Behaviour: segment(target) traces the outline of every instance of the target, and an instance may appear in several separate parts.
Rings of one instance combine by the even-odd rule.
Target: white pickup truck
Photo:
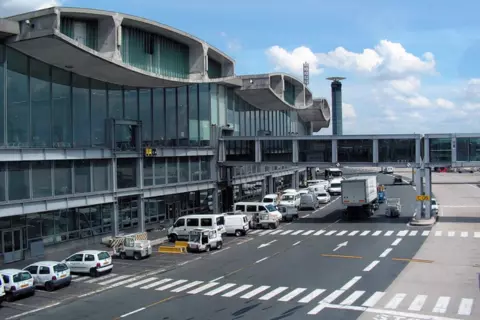
[[[366,217],[372,216],[378,207],[377,181],[376,176],[359,176],[343,180],[341,183],[342,195],[342,202],[346,209],[345,213],[348,218],[365,216]]]

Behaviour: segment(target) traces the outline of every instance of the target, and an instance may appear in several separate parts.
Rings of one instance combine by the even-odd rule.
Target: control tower
[[[341,81],[347,79],[344,77],[330,77],[326,79],[333,82],[331,83],[332,103],[332,135],[343,135],[343,126],[342,103],[342,85]]]

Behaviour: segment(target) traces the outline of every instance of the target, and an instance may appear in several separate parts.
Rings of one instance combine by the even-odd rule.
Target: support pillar
[[[422,177],[423,169],[419,168],[415,168],[415,180],[414,178],[416,189],[416,195],[422,195],[423,193],[423,188]],[[416,215],[415,216],[416,220],[420,220],[421,218],[423,201],[416,201],[415,204]]]
[[[432,190],[431,186],[432,176],[431,168],[427,167],[426,169],[425,167],[425,195],[429,196],[429,200],[424,202],[425,206],[425,219],[430,219],[431,215],[431,204]]]
[[[119,215],[118,202],[116,199],[113,203],[112,222],[112,236],[115,237],[119,235]]]
[[[314,180],[316,179],[316,168],[309,168],[310,172],[310,177],[311,175],[313,181]]]
[[[297,169],[293,174],[292,181],[292,185],[293,189],[297,189],[298,191],[300,183],[299,178],[299,172]]]
[[[268,191],[267,189],[268,194],[272,194],[276,192],[274,192],[275,187],[274,184],[274,180],[273,176],[269,175],[271,176],[267,176],[266,179],[268,179]]]
[[[138,220],[139,218],[138,225],[138,232],[145,232],[146,228],[145,227],[145,199],[144,199],[142,194],[141,193],[138,197],[137,202],[138,200]]]
[[[218,185],[216,182],[214,189],[213,188],[212,201],[212,208],[213,214],[220,214],[219,202],[218,200],[220,196],[219,187],[218,189]]]

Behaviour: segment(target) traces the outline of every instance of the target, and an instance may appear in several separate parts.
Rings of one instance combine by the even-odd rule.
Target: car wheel
[[[126,257],[127,257],[125,252],[121,252],[120,254],[120,258],[122,259],[126,259]]]
[[[235,232],[235,236],[238,237],[239,237],[243,234],[242,233],[240,230],[236,230]]]
[[[137,260],[141,260],[141,254],[139,252],[135,252],[134,255],[134,259]]]
[[[223,244],[223,242],[219,241],[217,244],[217,245],[216,249],[219,250],[222,248]]]
[[[178,235],[172,234],[168,236],[170,242],[174,242],[172,243],[176,242],[178,237],[176,236]]]
[[[16,299],[15,298],[13,295],[9,294],[7,294],[6,297],[6,301],[8,302],[12,302]]]
[[[49,292],[53,291],[55,289],[52,283],[51,282],[47,282],[45,285],[45,290]]]
[[[91,268],[89,273],[91,277],[98,277],[99,273],[98,272],[95,268]]]
[[[210,252],[210,248],[211,249],[209,245],[207,245],[205,250],[206,252]]]

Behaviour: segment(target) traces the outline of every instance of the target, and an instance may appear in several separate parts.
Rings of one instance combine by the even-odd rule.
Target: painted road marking
[[[393,246],[397,246],[402,240],[403,239],[399,238],[395,240],[391,245]]]
[[[480,238],[480,232],[474,232],[474,237],[476,238]]]
[[[321,230],[317,231],[315,234],[314,232],[314,236],[316,236],[320,235],[326,231],[324,230]]]
[[[364,272],[368,272],[372,270],[380,261],[376,260],[374,261],[368,265],[365,269],[363,269]]]
[[[372,236],[376,236],[380,235],[382,231],[375,231],[372,235]]]
[[[262,230],[260,229],[259,230],[255,230],[248,233],[252,234],[256,234],[262,232]]]
[[[382,258],[386,257],[393,249],[392,248],[388,248],[378,257]]]
[[[348,236],[379,236],[383,234],[385,236],[391,236],[395,233],[395,237],[416,236],[429,236],[432,232],[429,230],[402,230],[398,231],[390,230],[386,231],[380,230],[371,231],[371,230],[331,230],[328,231],[323,229],[317,231],[315,230],[291,230],[279,229],[277,230],[256,230],[250,233],[254,234],[255,231],[260,232],[259,236],[268,235],[302,235],[307,236],[312,234],[317,236],[322,235],[327,236],[331,236],[335,234],[338,236],[343,236],[348,234]],[[480,232],[472,232],[449,230],[451,231],[443,231],[439,230],[434,232],[434,236],[440,237],[444,236],[449,237],[460,237],[465,238],[471,236],[475,238],[480,238]]]
[[[468,237],[468,232],[461,232],[461,237],[464,238]]]
[[[293,231],[292,235],[297,235],[305,231],[303,230],[299,230],[294,232]]]
[[[342,236],[348,232],[344,230],[342,231],[335,235],[338,236]]]
[[[171,291],[174,292],[181,292],[194,287],[199,285],[203,283],[203,281],[196,281],[189,283],[173,290]]]
[[[418,232],[417,230],[414,230],[410,232],[409,236],[416,236]]]
[[[260,287],[253,290],[247,293],[242,296],[240,297],[244,299],[249,299],[253,297],[270,288],[270,286],[260,286]]]
[[[264,231],[263,231],[258,235],[262,236],[266,235],[274,231],[275,230],[266,230]]]
[[[252,287],[254,285],[243,285],[229,292],[222,295],[224,297],[232,297]]]
[[[217,288],[206,293],[204,294],[208,296],[213,296],[224,291],[225,291],[234,286],[236,286],[236,284],[234,283],[228,283],[224,285]]]
[[[278,287],[272,291],[260,297],[259,300],[268,300],[288,289],[288,287]]]
[[[340,289],[345,291],[349,289],[353,286],[355,285],[355,283],[359,281],[362,277],[360,276],[356,276],[354,277],[349,281],[341,288]]]
[[[169,289],[182,284],[186,282],[188,282],[188,280],[179,280],[168,284],[155,289],[157,291],[161,291]]]
[[[334,234],[336,231],[337,230],[332,230],[328,232],[324,235],[326,236],[329,236]]]
[[[446,297],[442,296],[443,297],[439,297],[432,311],[432,312],[437,313],[445,313],[447,309],[448,305],[450,301],[450,297]]]
[[[104,280],[110,279],[118,276],[118,274],[111,273],[111,274],[106,275],[98,277],[99,278],[94,278],[90,280],[86,281],[83,282],[85,283],[89,283],[102,282]]]
[[[334,291],[320,302],[320,304],[326,303],[327,304],[332,302],[345,292],[345,290],[336,290]]]
[[[470,299],[462,298],[459,306],[458,313],[460,315],[464,315],[468,316],[472,314],[471,313],[473,305],[473,299]]]
[[[396,309],[405,298],[407,294],[401,293],[398,294],[396,294],[385,306],[386,309]]]
[[[286,302],[291,300],[302,293],[308,289],[304,288],[298,288],[296,289],[295,289],[286,295],[277,300],[280,301]]]
[[[397,236],[398,236],[402,237],[407,235],[408,231],[409,230],[401,230],[403,231],[399,231],[397,234]]]
[[[347,235],[349,236],[353,236],[356,235],[359,231],[360,230],[356,230],[351,232]]]
[[[320,256],[329,257],[339,258],[356,259],[362,259],[362,257],[360,256],[341,255],[333,254],[323,254]]]
[[[442,231],[436,231],[435,234],[435,236],[442,236]]]
[[[422,236],[428,236],[430,232],[429,230],[426,230],[422,232]]]
[[[202,292],[219,284],[220,283],[210,282],[202,286],[186,293],[190,294],[196,294]]]
[[[157,278],[156,277],[152,277],[150,278],[144,279],[140,281],[134,283],[126,286],[128,288],[133,288],[144,284],[152,281],[157,280]]]
[[[273,235],[280,233],[284,231],[283,229],[277,229],[279,230],[275,230],[275,231],[270,234]]]
[[[363,231],[360,235],[360,236],[364,236],[368,235],[371,231],[370,230],[367,230]]]
[[[162,284],[173,280],[174,279],[165,278],[167,279],[164,279],[157,281],[145,286],[140,288],[141,289],[149,289],[157,286]]]
[[[362,296],[365,292],[366,291],[356,291],[354,292],[339,304],[343,305],[351,305]]]
[[[375,292],[372,296],[363,303],[362,306],[367,307],[374,307],[379,300],[385,295],[385,292]]]
[[[292,230],[288,230],[284,232],[280,235],[286,235],[294,231]]]
[[[448,237],[454,237],[455,235],[455,231],[448,231]]]
[[[384,236],[391,236],[394,232],[395,231],[387,231]]]
[[[295,246],[301,243],[303,241],[299,241],[295,242],[292,246]]]
[[[105,285],[121,280],[132,276],[130,275],[122,275],[124,276],[119,276],[112,279],[107,280],[107,281],[100,282],[99,285]]]
[[[423,306],[425,303],[427,299],[427,296],[425,295],[417,295],[413,301],[410,305],[408,309],[410,311],[421,311]]]
[[[310,235],[310,234],[315,232],[315,230],[310,230],[302,234],[303,235],[305,236]]]
[[[300,303],[308,303],[320,295],[327,290],[324,289],[316,289],[310,293],[306,296],[298,301]]]

